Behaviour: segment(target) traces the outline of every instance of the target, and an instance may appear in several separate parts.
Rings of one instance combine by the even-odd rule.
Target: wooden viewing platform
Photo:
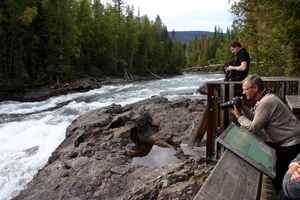
[[[210,159],[215,159],[220,157],[218,150],[220,150],[216,146],[215,141],[216,137],[225,130],[225,129],[230,123],[235,121],[235,116],[231,114],[230,109],[221,110],[220,103],[226,102],[230,100],[235,96],[242,94],[242,81],[227,82],[220,80],[218,81],[212,81],[206,82],[207,88],[207,107],[208,111],[207,116],[207,131],[206,135],[207,139],[206,146],[206,157]],[[286,95],[296,95],[300,94],[300,78],[286,77],[262,77],[265,84],[265,88],[271,92],[277,95],[282,101],[286,103]],[[245,102],[250,104],[254,102]]]
[[[210,81],[206,82],[207,90],[207,105],[206,110],[202,116],[202,120],[198,127],[198,131],[192,135],[192,139],[187,146],[195,149],[200,147],[194,147],[197,139],[201,141],[206,132],[206,148],[204,154],[208,160],[216,160],[220,159],[218,163],[194,199],[196,200],[205,199],[252,199],[259,200],[276,198],[276,194],[271,183],[271,179],[260,172],[237,156],[226,150],[224,153],[224,148],[216,142],[216,138],[226,129],[231,122],[235,122],[235,116],[231,113],[230,109],[221,109],[219,104],[229,101],[234,97],[242,94],[242,81],[227,82],[220,80],[216,81]],[[265,84],[265,88],[276,95],[291,108],[291,112],[300,114],[300,100],[298,95],[300,94],[300,78],[288,77],[262,77]],[[246,100],[246,105],[254,103]]]

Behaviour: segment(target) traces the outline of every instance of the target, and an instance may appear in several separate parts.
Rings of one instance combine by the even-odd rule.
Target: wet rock
[[[35,154],[39,151],[39,146],[35,146],[30,148],[29,148],[23,151],[28,155],[31,156]]]
[[[198,88],[197,92],[198,91],[200,94],[207,94],[207,88],[206,84],[202,85]]]
[[[199,100],[181,99],[173,101],[169,101],[165,98],[157,96],[133,104],[122,106],[114,104],[88,112],[74,120],[66,130],[66,138],[57,148],[49,159],[47,165],[37,173],[27,186],[14,200],[67,199],[100,199],[111,200],[115,199],[124,200],[132,199],[136,200],[149,199],[193,199],[214,166],[206,164],[205,158],[191,158],[185,155],[179,147],[181,143],[187,143],[191,135],[191,127],[199,114],[205,110],[206,100]],[[133,162],[133,157],[140,143],[154,144],[177,149],[175,156],[182,162],[168,165],[161,168],[144,166]]]

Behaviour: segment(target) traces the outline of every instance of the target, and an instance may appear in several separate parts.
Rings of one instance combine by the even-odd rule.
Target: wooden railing
[[[241,199],[258,200],[265,200],[266,198],[262,194],[263,188],[262,180],[266,179],[264,175],[243,159],[231,152],[222,148],[221,145],[216,143],[216,139],[224,130],[229,124],[235,120],[234,115],[231,114],[230,109],[226,109],[222,110],[219,104],[231,100],[234,96],[238,96],[242,94],[242,82],[226,82],[219,80],[221,81],[214,81],[206,82],[208,94],[207,97],[207,107],[203,117],[207,117],[206,121],[202,119],[201,125],[206,127],[206,134],[207,138],[206,145],[206,156],[208,160],[213,159],[219,159],[217,164],[193,200],[212,199],[226,200],[228,199],[237,200]],[[284,102],[287,100],[290,101],[300,94],[300,78],[278,77],[262,77],[265,84],[266,89],[275,94]],[[201,130],[202,127],[200,125],[199,129],[200,137],[196,135],[194,138],[202,138],[205,131]],[[272,199],[276,199],[276,195],[275,191],[272,191]],[[253,102],[247,100],[246,104],[252,104]],[[289,106],[296,104],[292,102],[288,102]],[[193,145],[196,142],[194,141],[189,145]],[[297,103],[300,99],[296,99]]]
[[[230,109],[226,109],[222,110],[220,107],[220,103],[226,102],[230,100],[235,96],[242,94],[242,81],[227,82],[220,80],[218,81],[212,81],[206,82],[207,88],[207,123],[206,138],[207,136],[206,145],[206,157],[209,159],[215,159],[220,158],[221,150],[216,142],[216,139],[220,133],[222,133],[224,130],[230,123],[235,121],[235,117],[231,114]],[[285,95],[296,95],[300,94],[300,78],[286,77],[262,77],[265,84],[265,88],[269,90],[272,93],[276,94],[285,104]],[[252,102],[248,101],[245,103],[250,104],[254,102]]]

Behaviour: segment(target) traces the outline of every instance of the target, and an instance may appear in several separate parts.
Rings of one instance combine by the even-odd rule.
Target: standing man
[[[250,65],[250,57],[248,53],[245,49],[246,48],[242,48],[240,43],[235,41],[230,44],[230,51],[236,55],[236,61],[234,62],[234,66],[232,65],[228,66],[227,71],[229,71],[234,74],[234,77],[227,80],[226,78],[223,80],[228,81],[241,81],[247,77]]]
[[[264,129],[266,133],[273,140],[275,144],[268,144],[276,150],[277,159],[276,162],[276,177],[272,180],[274,188],[277,193],[282,189],[282,183],[284,175],[288,168],[289,164],[300,152],[300,123],[283,102],[274,94],[272,94],[265,90],[263,81],[258,75],[251,75],[244,79],[242,85],[243,93],[247,99],[254,100],[255,102],[254,106],[250,111],[243,101],[241,108],[237,108],[235,105],[231,112],[234,114],[240,124],[251,132],[257,134],[260,130]]]

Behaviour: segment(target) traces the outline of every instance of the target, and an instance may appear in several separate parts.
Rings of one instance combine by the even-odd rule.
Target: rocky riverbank
[[[45,167],[38,172],[23,191],[13,199],[17,200],[64,199],[104,199],[108,200],[117,199],[132,199],[136,200],[149,199],[193,199],[215,164],[206,164],[205,159],[184,155],[180,147],[180,143],[188,143],[195,124],[199,123],[206,106],[206,100],[198,100],[182,99],[170,101],[160,95],[131,104],[123,106],[114,104],[94,110],[75,119],[66,131],[66,138],[52,154]],[[176,163],[171,163],[161,168],[146,166],[133,162],[133,157],[143,156],[148,153],[139,151],[149,145],[155,145],[176,150],[175,156],[181,161]]]
[[[104,85],[121,84],[125,84],[136,81],[151,80],[157,79],[163,77],[156,77],[152,76],[144,77],[135,75],[133,80],[124,79],[122,78],[111,78],[107,77],[101,78],[85,78],[79,79],[74,82],[70,83],[60,83],[49,86],[36,89],[25,89],[25,88],[21,91],[15,92],[9,91],[11,92],[0,92],[0,101],[10,100],[24,102],[28,102],[43,101],[55,96],[65,95],[67,94],[79,92],[86,92],[95,89],[100,88]],[[205,85],[199,87],[198,92],[202,94],[206,94],[206,89]],[[167,76],[163,78],[168,78]]]
[[[9,100],[13,100],[17,101],[26,102],[43,101],[55,96],[64,95],[71,93],[80,92],[85,92],[94,89],[100,88],[104,85],[113,84],[125,84],[133,81],[128,80],[119,78],[114,79],[106,77],[104,78],[90,78],[78,79],[77,81],[70,83],[66,83],[62,84],[60,83],[49,86],[36,89],[25,89],[21,91],[13,93],[9,92],[0,96],[0,101]],[[146,80],[151,79],[146,77],[138,77],[134,81],[141,80]]]

